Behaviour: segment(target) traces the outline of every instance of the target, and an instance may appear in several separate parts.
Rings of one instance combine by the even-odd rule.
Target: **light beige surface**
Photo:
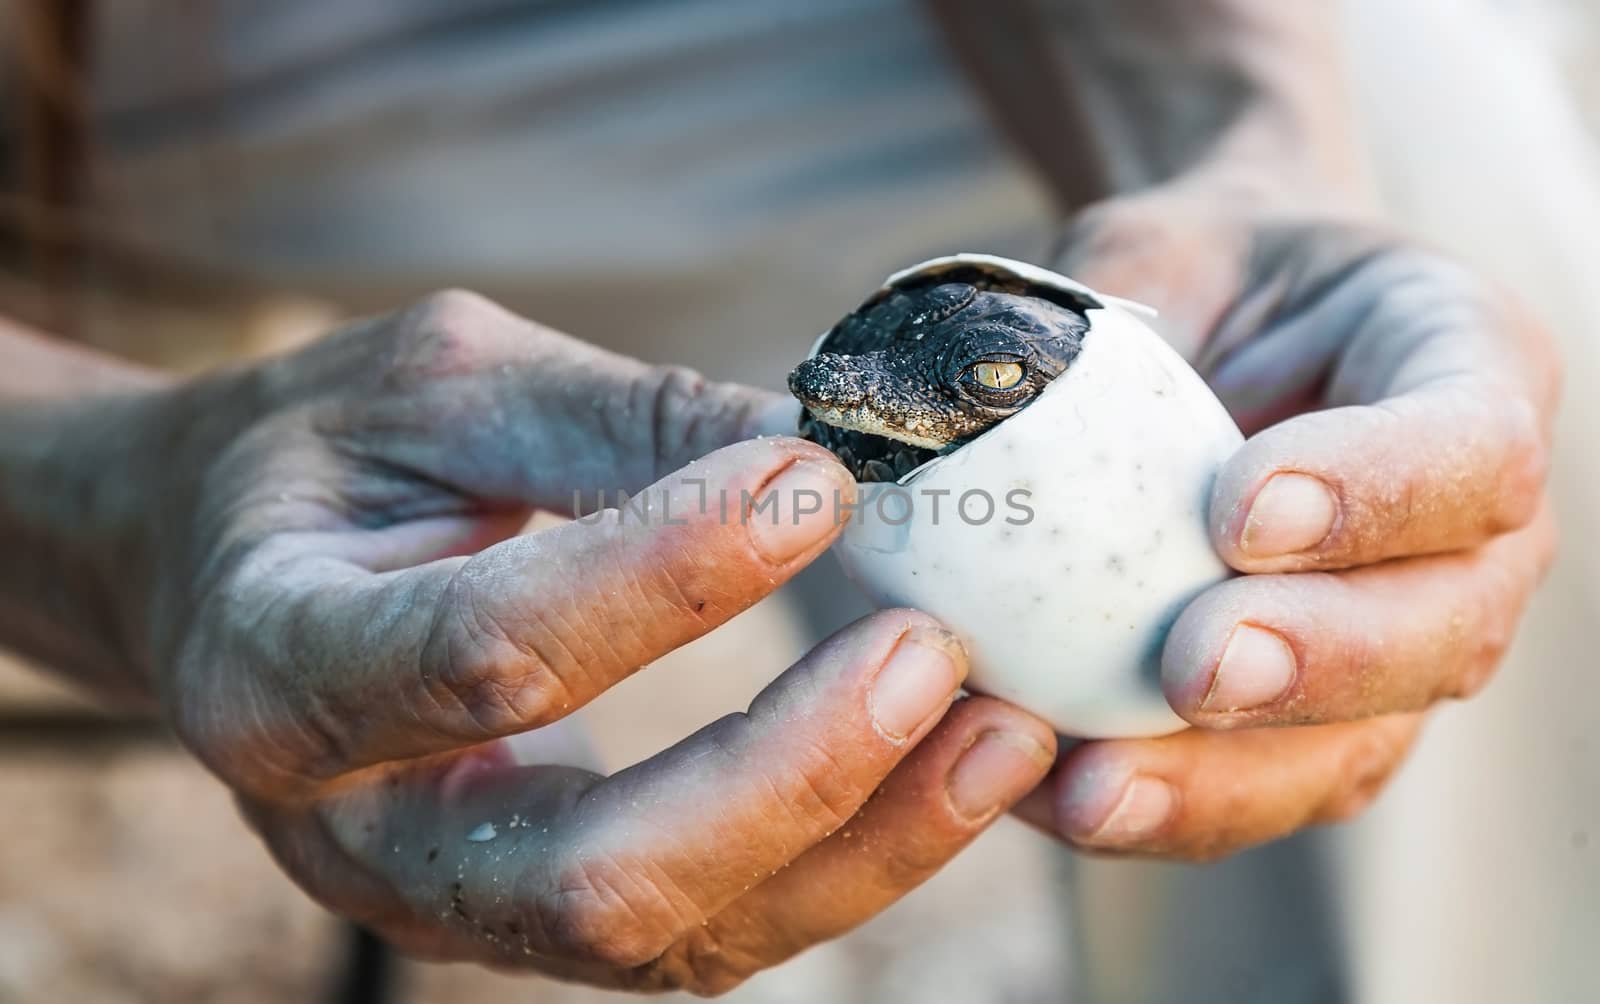
[[[68,747],[21,749],[9,741],[0,746],[0,948],[0,1002],[253,1002],[311,1000],[337,958],[336,923],[289,888],[235,814],[230,798],[193,765],[164,748],[142,744],[105,745],[77,740]]]
[[[1406,151],[1382,162],[1381,180],[1408,225],[1486,268],[1531,301],[1560,338],[1569,368],[1553,464],[1553,499],[1564,537],[1561,553],[1494,685],[1478,699],[1439,715],[1405,773],[1371,819],[1351,830],[1343,870],[1360,987],[1369,1001],[1581,1001],[1600,997],[1600,743],[1600,675],[1594,671],[1594,632],[1600,616],[1600,398],[1592,392],[1600,373],[1600,153],[1577,108],[1564,102],[1547,53],[1554,51],[1589,101],[1587,122],[1600,123],[1594,68],[1600,64],[1600,15],[1591,4],[1548,5],[1550,29],[1529,41],[1506,32],[1471,5],[1425,0],[1404,13],[1379,16],[1373,3],[1352,22],[1353,32],[1369,35],[1381,19],[1395,31],[1364,51],[1362,65],[1373,89],[1398,95],[1387,102],[1368,96],[1368,120],[1381,149]],[[1419,52],[1405,42],[1421,36],[1432,44]]]

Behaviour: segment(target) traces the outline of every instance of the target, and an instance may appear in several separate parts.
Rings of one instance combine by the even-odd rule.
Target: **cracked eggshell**
[[[1102,305],[1087,312],[1090,323],[1080,355],[1030,406],[964,446],[917,469],[895,484],[863,484],[858,509],[833,548],[848,575],[880,606],[910,606],[932,614],[962,638],[972,659],[968,687],[1011,701],[1047,720],[1062,734],[1090,738],[1155,736],[1184,728],[1159,689],[1159,664],[1166,633],[1189,599],[1230,574],[1208,541],[1208,500],[1217,468],[1243,443],[1240,431],[1201,377],[1139,317],[1150,309],[1104,296],[1048,270],[991,256],[961,255],[926,262],[891,277],[890,285],[931,270],[974,264],[1075,293]]]

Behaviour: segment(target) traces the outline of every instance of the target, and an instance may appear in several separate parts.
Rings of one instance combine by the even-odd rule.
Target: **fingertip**
[[[1252,440],[1218,474],[1212,493],[1210,531],[1214,548],[1229,565],[1241,572],[1291,570],[1315,562],[1319,549],[1333,537],[1342,517],[1344,506],[1339,487],[1322,472],[1303,470],[1262,456],[1269,444]]]
[[[869,703],[873,724],[879,733],[897,744],[924,733],[949,708],[966,676],[968,665],[964,650],[953,635],[927,616],[913,611],[895,611],[893,615],[882,619],[880,624],[901,629],[892,647],[871,681]]]
[[[1244,559],[1238,547],[1249,511],[1249,503],[1265,480],[1249,456],[1254,452],[1255,440],[1249,440],[1220,467],[1213,481],[1208,509],[1208,529],[1213,547],[1219,556],[1231,566],[1243,572],[1240,562]]]
[[[716,529],[717,535],[738,547],[752,549],[758,564],[791,572],[823,552],[848,522],[856,499],[856,482],[830,451],[796,438],[776,437],[739,442],[722,448],[680,470],[663,482],[664,493],[676,496],[676,503],[666,508],[679,516],[675,526],[694,521]]]
[[[1037,752],[1040,765],[1040,776],[1054,764],[1058,753],[1058,736],[1050,725],[1035,715],[1007,701],[984,695],[975,695],[962,699],[947,717],[952,727],[960,729],[968,736],[975,736],[985,732],[1000,731],[1016,734],[1020,741],[1026,741]]]
[[[803,460],[821,465],[829,470],[831,475],[839,484],[840,488],[853,497],[859,485],[854,477],[834,453],[826,448],[814,442],[791,435],[782,436],[766,437],[763,441],[774,443],[791,455]]]
[[[762,472],[757,483],[774,477],[784,466],[803,460],[838,470],[837,479],[854,486],[854,480],[832,452],[816,444],[793,435],[763,435],[722,446],[689,465],[685,470],[700,466],[745,469]]]
[[[897,641],[907,638],[918,644],[938,649],[964,670],[969,661],[966,650],[960,638],[932,616],[918,609],[907,607],[892,607],[876,611],[861,618],[846,627],[845,631],[877,634]]]
[[[1340,500],[1334,488],[1321,478],[1293,470],[1280,470],[1270,474],[1251,501],[1238,532],[1237,547],[1242,557],[1249,561],[1261,561],[1288,557],[1315,550],[1333,531],[1340,513]]]
[[[1212,688],[1216,669],[1221,660],[1232,631],[1245,611],[1240,601],[1231,580],[1213,587],[1192,600],[1169,629],[1162,651],[1160,681],[1163,693],[1173,710],[1191,724],[1200,724],[1206,699]]]
[[[1176,816],[1180,800],[1177,785],[1155,773],[1139,769],[1119,743],[1094,743],[1083,746],[1064,760],[1057,782],[1055,820],[1059,835],[1080,846],[1118,850],[1140,845],[1157,836]]]
[[[894,613],[905,625],[905,638],[921,646],[940,651],[956,668],[960,679],[964,681],[969,665],[968,653],[960,638],[932,616],[917,610],[905,608],[895,608]]]
[[[983,731],[976,735],[951,768],[945,780],[946,802],[956,817],[969,826],[977,827],[985,824],[1035,787],[1049,768],[1051,757],[1050,752],[1025,730],[996,728]]]
[[[812,442],[792,436],[775,436],[753,440],[727,447],[724,451],[740,451],[730,456],[751,457],[753,466],[765,467],[756,493],[777,488],[785,475],[796,469],[807,474],[811,483],[805,486],[822,493],[830,499],[837,522],[841,523],[850,515],[846,504],[854,502],[858,486],[853,476],[832,452]],[[783,503],[792,500],[778,499]]]
[[[966,798],[962,814],[970,819],[998,811],[1038,787],[1055,763],[1058,750],[1057,737],[1052,727],[1027,711],[999,699],[980,695],[961,699],[946,715],[938,738],[961,750],[946,784],[959,809],[962,801],[954,797],[958,787],[972,793],[983,792],[989,800],[979,813],[972,798]]]
[[[815,680],[836,679],[844,689],[834,690],[828,700],[835,703],[834,717],[856,718],[851,708],[864,708],[873,746],[886,742],[889,747],[905,750],[916,744],[943,718],[956,696],[969,668],[965,652],[958,639],[929,615],[910,609],[894,608],[873,613],[839,629],[817,646],[790,673],[802,667]],[[812,690],[769,687],[751,708],[777,701],[814,700]]]
[[[1220,584],[1197,598],[1181,614],[1168,635],[1162,654],[1161,683],[1164,695],[1175,712],[1191,724],[1212,730],[1262,725],[1261,712],[1277,704],[1296,688],[1300,675],[1300,653],[1279,624],[1271,623],[1272,598],[1278,593],[1272,577],[1247,577]]]
[[[1252,437],[1221,468],[1213,486],[1209,529],[1218,555],[1242,572],[1281,572],[1354,567],[1393,558],[1463,550],[1525,525],[1536,515],[1548,471],[1547,442],[1538,409],[1514,394],[1488,392],[1472,378],[1445,380],[1370,404],[1350,405],[1296,415]]]
[[[1049,726],[1025,711],[994,698],[978,696],[959,699],[944,715],[936,729],[919,746],[885,790],[889,796],[943,809],[942,816],[955,828],[949,834],[970,833],[981,828],[1039,786],[1055,761],[1056,736]],[[937,817],[929,818],[925,826],[938,828]]]
[[[1090,743],[1069,752],[1062,760],[1055,777],[1051,813],[1054,826],[1058,833],[1070,841],[1088,840],[1111,813],[1134,772],[1134,766],[1109,743]]]

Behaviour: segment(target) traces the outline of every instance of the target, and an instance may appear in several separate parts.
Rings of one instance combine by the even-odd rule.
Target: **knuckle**
[[[682,991],[704,997],[720,996],[735,989],[764,967],[761,960],[724,941],[711,927],[701,926],[693,929],[658,958],[639,970],[633,989],[663,991]]]
[[[514,316],[483,296],[462,289],[447,289],[428,294],[402,313],[399,329],[402,333],[402,368],[426,376],[443,376],[467,371],[493,357]]]
[[[561,957],[597,963],[616,969],[630,970],[649,966],[670,948],[674,940],[671,924],[660,920],[675,914],[663,893],[642,875],[633,874],[609,857],[579,859],[566,868],[559,878],[557,888],[542,907],[539,924],[552,951]]]
[[[303,748],[293,759],[296,772],[313,781],[327,780],[359,765],[356,740],[350,724],[360,716],[352,709],[343,709],[314,692],[303,694],[291,712],[291,718],[304,738],[301,744]]]
[[[423,647],[419,673],[428,711],[443,719],[438,722],[448,733],[472,736],[497,736],[545,725],[561,717],[578,702],[562,675],[540,651],[535,639],[543,633],[532,614],[527,623],[508,625],[494,600],[475,575],[467,571],[470,562],[453,579],[441,604],[439,615]]]
[[[446,288],[429,293],[416,302],[412,309],[417,326],[425,329],[449,331],[470,330],[488,321],[502,319],[509,316],[505,310],[486,297],[471,291],[459,288]]]
[[[235,790],[269,796],[335,775],[344,767],[349,734],[325,700],[310,692],[312,686],[302,677],[286,677],[277,661],[250,662],[249,654],[266,616],[282,616],[282,603],[268,603],[246,623],[233,623],[229,611],[213,612],[226,625],[219,639],[203,633],[184,645],[174,657],[170,726],[179,741],[217,776]],[[225,586],[215,591],[220,597],[237,587]],[[231,666],[229,672],[217,672],[218,664]]]
[[[713,409],[707,399],[712,385],[697,371],[683,366],[659,364],[649,366],[636,380],[631,390],[639,411],[649,415],[651,419],[645,427],[650,437],[647,454],[653,459],[653,474],[657,476],[674,467],[685,445],[697,442],[702,438],[703,426]]]
[[[344,729],[330,720],[325,712],[312,716],[269,706],[268,701],[250,700],[248,712],[235,704],[228,713],[219,713],[210,701],[187,701],[173,713],[170,723],[176,737],[208,770],[232,789],[264,797],[277,797],[301,792],[350,768]],[[240,726],[241,722],[258,723],[250,727]]]
[[[343,695],[337,681],[324,674],[296,679],[302,667],[280,667],[272,674],[277,677],[269,687],[277,696],[276,703],[285,714],[297,737],[291,762],[296,771],[314,780],[325,780],[357,765],[357,736],[363,716],[348,696]],[[292,637],[313,637],[319,629],[311,608],[315,601],[307,597],[281,605],[284,630]],[[279,743],[279,749],[289,748],[289,743]]]
[[[947,863],[958,848],[953,840],[936,835],[931,837],[907,839],[903,837],[898,843],[892,856],[888,857],[884,864],[883,884],[891,889],[909,890],[923,883]]]
[[[818,743],[792,771],[790,778],[776,780],[775,787],[783,794],[782,803],[790,814],[809,830],[822,833],[830,833],[839,828],[855,814],[867,792],[855,780],[861,766],[846,762]]]

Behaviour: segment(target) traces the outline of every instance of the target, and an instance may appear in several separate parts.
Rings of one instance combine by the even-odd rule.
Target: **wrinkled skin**
[[[1492,672],[1554,547],[1543,474],[1558,373],[1549,338],[1524,310],[1457,264],[1368,228],[1329,223],[1257,203],[1168,190],[1102,205],[1076,221],[1057,267],[1099,288],[1160,306],[1167,335],[1205,371],[1252,436],[1222,470],[1210,505],[1215,547],[1243,575],[1201,594],[1177,620],[1162,662],[1168,700],[1198,728],[1167,738],[1081,743],[1058,758],[1048,727],[992,698],[955,699],[966,665],[958,644],[923,614],[889,610],[845,628],[779,676],[753,704],[641,764],[608,776],[594,770],[574,737],[575,711],[641,666],[726,622],[822,554],[839,530],[831,515],[768,527],[694,514],[700,488],[758,491],[773,483],[850,497],[856,482],[826,451],[797,439],[747,437],[793,425],[792,400],[608,354],[459,293],[349,328],[294,355],[188,384],[74,404],[51,455],[88,458],[112,505],[58,537],[68,567],[100,570],[105,630],[189,746],[231,789],[286,871],[314,897],[419,955],[515,966],[607,986],[716,992],[869,918],[932,874],[1008,807],[1079,848],[1166,858],[1206,859],[1361,810],[1399,763],[1430,705],[1477,691]],[[653,526],[602,520],[519,534],[530,508],[569,511],[573,492],[652,485],[687,522]],[[1288,685],[1255,701],[1216,670],[1242,625],[1294,660]],[[1302,482],[1270,507],[1265,484],[1287,472],[1327,487],[1320,510]]]
[[[950,634],[916,611],[886,611],[844,628],[775,679],[743,713],[729,715],[650,759],[609,776],[594,769],[572,715],[636,670],[744,611],[822,553],[839,531],[831,506],[803,518],[725,520],[698,496],[807,490],[849,501],[855,482],[826,451],[794,438],[749,438],[794,416],[778,396],[616,356],[519,318],[469,293],[444,293],[394,315],[358,324],[281,359],[125,402],[106,481],[149,493],[123,501],[128,546],[105,574],[155,694],[184,741],[230,788],[285,870],[316,899],[420,956],[519,967],[605,986],[715,992],[864,921],[919,884],[1043,778],[1056,744],[1046,725],[994,699],[957,699],[966,657]],[[671,497],[671,520],[591,518],[532,533],[519,532],[531,508],[571,513],[574,494],[644,489]]]
[[[1064,754],[1052,777],[1020,810],[1025,818],[1087,850],[1208,860],[1313,824],[1350,818],[1368,804],[1404,757],[1431,705],[1476,693],[1490,677],[1513,636],[1525,603],[1553,557],[1556,537],[1545,493],[1546,464],[1560,375],[1551,337],[1523,306],[1458,263],[1369,225],[1306,216],[1245,178],[1238,186],[1170,187],[1104,203],[1079,216],[1067,232],[1054,267],[1102,291],[1156,305],[1163,334],[1196,364],[1251,437],[1218,475],[1210,505],[1213,544],[1234,569],[1249,573],[1207,590],[1182,613],[1165,646],[1162,683],[1171,706],[1198,728],[1166,738],[1082,743]],[[1228,672],[1268,664],[1268,655],[1288,662],[1289,676]]]
[[[120,485],[147,492],[57,529],[37,509],[5,544],[42,560],[1,563],[67,571],[27,598],[21,621],[55,616],[54,635],[92,635],[127,688],[156,697],[186,743],[230,786],[286,870],[314,896],[419,954],[513,965],[608,986],[717,991],[868,918],[934,871],[1048,770],[1055,739],[1025,713],[983,697],[949,704],[964,667],[958,648],[925,616],[893,610],[848,627],[782,674],[752,706],[634,768],[604,777],[566,740],[574,711],[641,665],[732,617],[820,554],[838,530],[831,523],[771,537],[705,520],[628,534],[610,522],[516,535],[529,507],[568,509],[571,488],[758,488],[790,471],[818,490],[853,491],[855,481],[823,451],[791,438],[738,443],[757,429],[795,428],[756,420],[775,397],[608,355],[457,293],[346,331],[298,355],[112,406],[80,394],[38,419],[56,450],[28,442],[26,471],[82,488],[56,458],[91,459],[92,490],[61,493],[68,513]],[[1210,505],[1215,546],[1244,575],[1202,594],[1177,621],[1162,662],[1167,697],[1198,728],[1168,738],[1087,743],[1072,747],[1017,811],[1078,847],[1163,858],[1206,859],[1361,810],[1401,760],[1428,706],[1476,691],[1491,674],[1555,545],[1543,480],[1558,371],[1549,336],[1516,302],[1447,259],[1331,215],[1328,182],[1362,159],[1339,122],[1335,6],[1243,0],[1082,1],[1057,20],[1076,106],[1099,108],[1090,123],[1039,114],[1040,135],[1075,156],[1041,163],[1071,196],[1141,190],[1083,213],[1053,266],[1098,288],[1159,306],[1166,334],[1199,365],[1253,436],[1223,470]],[[1244,624],[1255,656],[1289,653],[1293,673],[1280,693],[1255,694],[1217,666]],[[1304,186],[1298,199],[1240,197],[1217,173],[1248,168]],[[991,5],[935,4],[970,19],[952,40],[1016,27]],[[912,659],[891,730],[876,685],[900,653]],[[70,603],[72,592],[98,576],[97,602]],[[504,736],[532,728],[520,762]],[[1026,113],[1047,103],[1011,99],[996,107]],[[490,841],[468,840],[487,820],[502,824]]]

